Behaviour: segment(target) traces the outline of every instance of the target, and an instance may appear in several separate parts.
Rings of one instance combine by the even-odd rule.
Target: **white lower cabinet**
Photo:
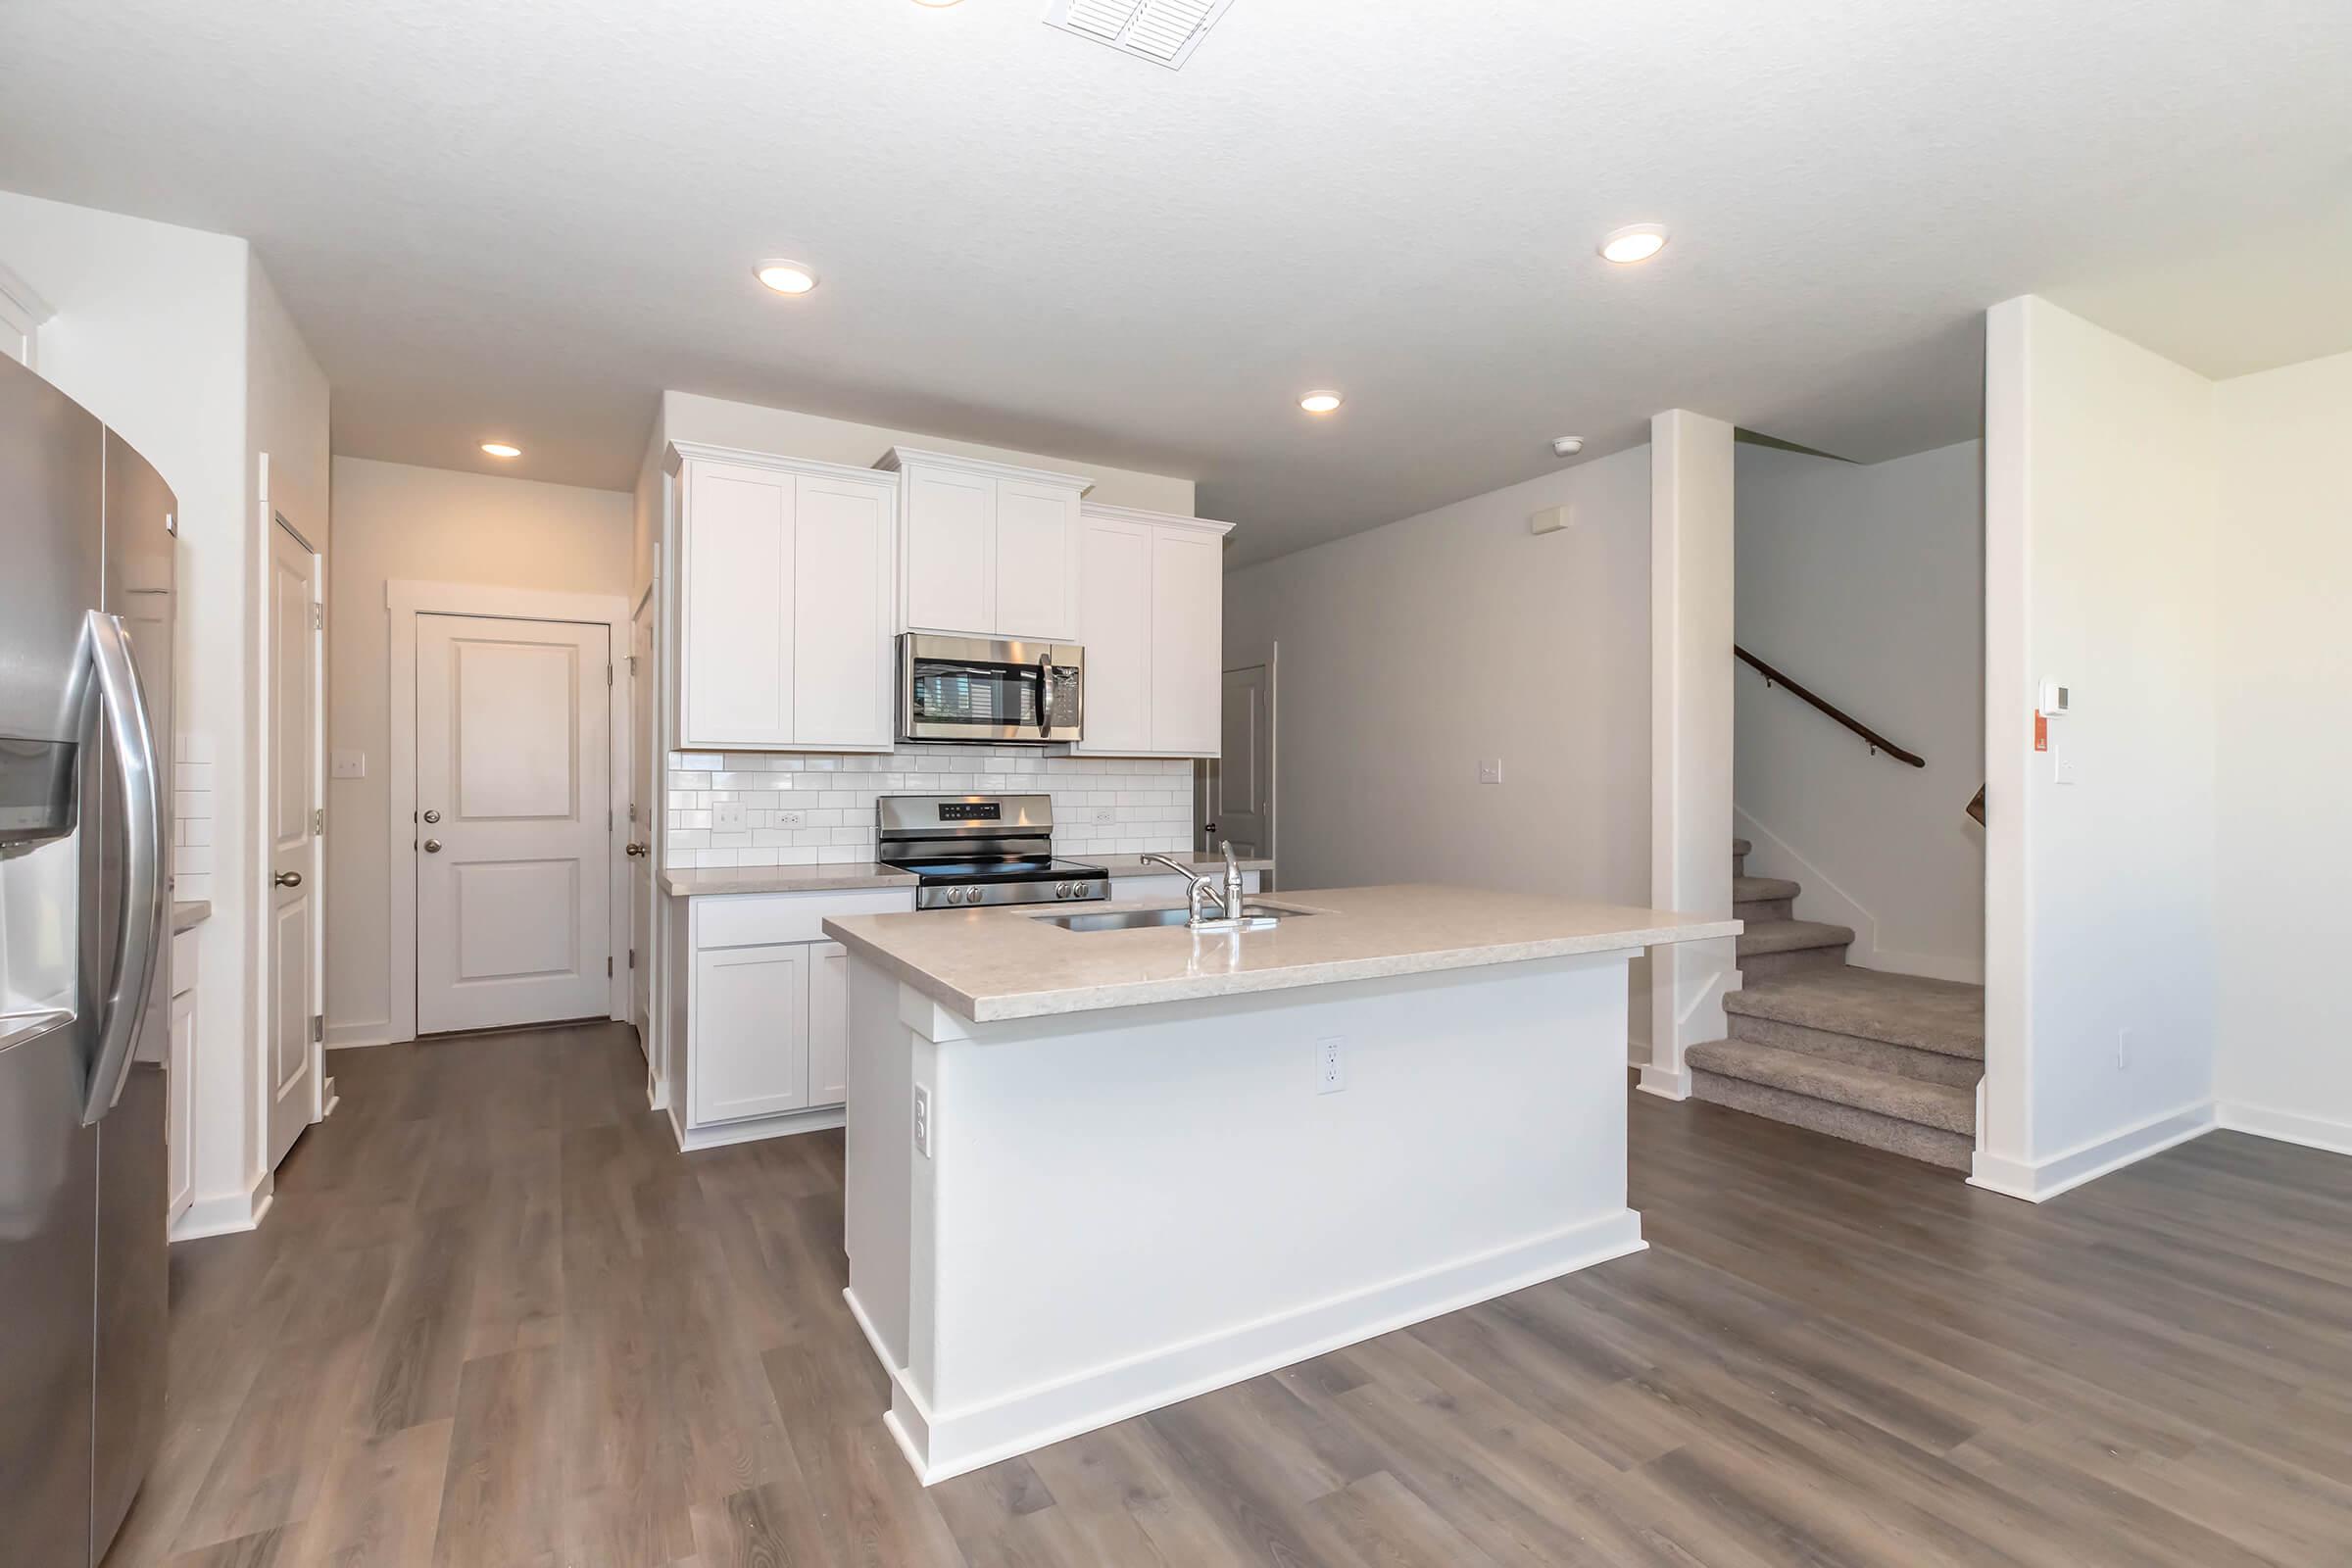
[[[831,916],[912,910],[910,888],[708,896],[692,899],[689,917],[679,924],[684,950],[670,979],[684,989],[684,1093],[675,1103],[685,1111],[677,1132],[689,1148],[837,1126],[847,1096],[847,949],[822,937],[822,921]]]
[[[697,1124],[773,1115],[808,1106],[808,945],[778,945],[701,952],[696,955],[693,1007],[692,1110]]]

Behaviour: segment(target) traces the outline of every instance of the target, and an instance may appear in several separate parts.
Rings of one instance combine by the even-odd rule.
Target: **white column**
[[[1675,409],[1653,416],[1651,473],[1651,904],[1678,911],[1729,916],[1732,900],[1734,685],[1734,427],[1728,423]],[[1650,1056],[1641,1075],[1641,1089],[1672,1100],[1689,1097],[1686,1046],[1726,1036],[1722,995],[1738,985],[1735,940],[1729,938],[1658,948],[1650,959]]]

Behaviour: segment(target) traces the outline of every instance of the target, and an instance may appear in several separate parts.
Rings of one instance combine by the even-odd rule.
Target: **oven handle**
[[[1039,739],[1044,740],[1050,735],[1053,721],[1052,707],[1053,681],[1052,649],[1048,649],[1039,659],[1040,690],[1040,705]]]

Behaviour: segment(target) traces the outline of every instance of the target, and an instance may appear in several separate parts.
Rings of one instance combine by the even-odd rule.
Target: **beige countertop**
[[[1197,936],[1180,926],[1073,934],[1013,907],[827,918],[824,933],[975,1022],[993,1022],[1618,951],[1738,935],[1741,922],[1648,909],[1447,886],[1416,885],[1285,893],[1256,901],[1272,908],[1313,910],[1261,933]],[[1152,906],[1152,901],[1089,904],[1088,911]]]
[[[664,872],[661,879],[663,891],[674,897],[698,897],[713,895],[833,891],[915,886],[915,875],[873,861],[808,865],[680,868]]]
[[[174,902],[172,907],[172,921],[171,928],[173,934],[184,932],[208,919],[212,912],[212,906],[209,900],[187,900]]]

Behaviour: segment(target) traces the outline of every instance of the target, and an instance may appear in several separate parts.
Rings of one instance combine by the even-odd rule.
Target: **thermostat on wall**
[[[2069,688],[2052,680],[2044,680],[2040,685],[2037,707],[2037,711],[2044,716],[2061,716],[2069,711]]]

